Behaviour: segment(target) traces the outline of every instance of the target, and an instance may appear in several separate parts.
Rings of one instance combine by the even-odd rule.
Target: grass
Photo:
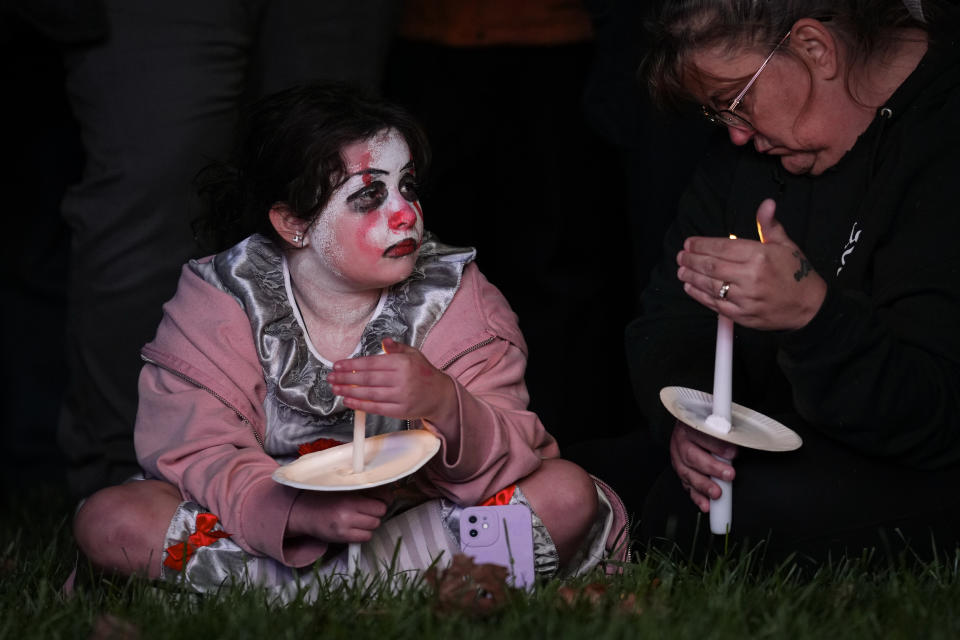
[[[469,609],[443,606],[434,589],[421,582],[394,592],[377,583],[345,589],[330,586],[315,604],[295,603],[285,608],[269,604],[260,592],[232,590],[204,598],[155,587],[144,580],[95,577],[81,565],[84,576],[75,595],[66,599],[59,589],[74,563],[75,554],[68,528],[69,507],[58,494],[11,498],[0,527],[0,638],[25,638],[253,638],[273,640],[288,638],[360,639],[417,638],[533,638],[602,640],[612,638],[956,638],[960,634],[960,552],[942,553],[932,562],[918,562],[906,556],[894,562],[876,560],[870,555],[839,559],[826,566],[811,568],[788,562],[772,568],[759,569],[756,550],[730,553],[699,563],[653,550],[624,568],[622,575],[606,577],[595,574],[564,584],[554,582],[540,585],[534,593],[507,592],[499,609],[486,615],[472,615]]]

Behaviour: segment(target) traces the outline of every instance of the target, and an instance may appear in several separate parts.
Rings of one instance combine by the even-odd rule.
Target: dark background
[[[451,47],[396,38],[388,58],[382,93],[409,108],[422,121],[434,147],[434,167],[422,197],[427,227],[448,243],[476,246],[480,269],[505,294],[517,313],[530,350],[527,380],[534,408],[559,441],[565,454],[611,482],[634,510],[649,480],[664,462],[663,451],[648,441],[630,391],[622,344],[624,326],[637,312],[639,294],[658,252],[679,191],[703,147],[704,127],[679,117],[660,114],[652,108],[634,75],[643,44],[641,24],[645,3],[617,0],[586,2],[597,34],[593,42],[555,46]],[[59,203],[67,187],[79,178],[84,158],[79,135],[63,91],[62,40],[10,11],[0,14],[0,65],[4,86],[2,190],[7,232],[0,283],[3,308],[3,482],[8,491],[30,477],[63,482],[63,457],[56,444],[55,431],[65,379],[63,343],[69,232],[60,218]]]

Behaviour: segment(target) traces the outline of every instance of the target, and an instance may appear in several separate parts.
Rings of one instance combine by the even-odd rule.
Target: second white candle
[[[710,426],[726,433],[730,430],[732,419],[732,360],[734,324],[730,318],[719,314],[716,344],[713,395],[712,415],[707,419]],[[721,488],[721,497],[710,501],[710,527],[713,534],[725,534],[729,532],[732,522],[732,483],[715,477],[711,479]],[[730,461],[715,455],[719,461],[728,462]]]

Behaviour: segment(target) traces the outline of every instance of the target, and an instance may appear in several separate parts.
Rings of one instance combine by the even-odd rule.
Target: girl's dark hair
[[[654,101],[662,106],[676,107],[689,97],[685,85],[688,55],[697,49],[719,45],[733,48],[754,46],[766,52],[772,50],[798,19],[813,18],[823,21],[846,47],[851,68],[884,53],[897,39],[899,29],[913,27],[928,30],[939,11],[932,0],[924,0],[922,10],[926,21],[921,20],[918,12],[911,13],[902,0],[666,0],[661,2],[657,16],[647,24],[652,37],[651,46],[641,66],[641,76],[645,77]]]
[[[193,224],[198,241],[206,250],[217,251],[228,247],[254,232],[277,238],[268,216],[269,211],[276,203],[283,203],[299,218],[311,221],[322,211],[346,170],[341,152],[349,144],[366,140],[387,129],[396,129],[407,143],[420,181],[428,168],[430,152],[426,136],[414,118],[401,107],[370,95],[359,89],[341,84],[312,84],[290,88],[253,103],[242,123],[242,134],[232,162],[212,164],[200,172],[196,181],[200,195],[205,200],[206,213]]]

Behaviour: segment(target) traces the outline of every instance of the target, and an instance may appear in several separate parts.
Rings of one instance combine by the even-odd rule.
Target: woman
[[[695,100],[709,119],[725,128],[730,142],[711,148],[680,204],[679,215],[666,240],[666,255],[644,296],[644,314],[628,328],[627,343],[636,393],[654,430],[668,443],[672,466],[652,490],[642,519],[647,537],[669,535],[686,544],[695,526],[693,503],[704,513],[722,489],[710,478],[735,479],[733,537],[764,540],[785,553],[799,551],[817,555],[878,545],[891,528],[927,549],[931,529],[940,543],[953,545],[960,539],[954,491],[960,472],[960,255],[952,245],[960,234],[957,214],[960,87],[954,9],[889,0],[700,0],[665,3],[659,15],[657,41],[645,65],[650,87],[660,102]],[[801,434],[805,445],[793,454],[770,454],[741,450],[672,420],[659,404],[657,390],[671,384],[710,390],[717,312],[736,321],[733,400],[778,419]]]
[[[459,509],[494,496],[531,507],[535,532],[537,568],[541,575],[582,571],[596,563],[622,523],[622,506],[577,466],[559,459],[556,443],[526,406],[524,342],[508,304],[476,269],[473,250],[444,246],[424,232],[416,184],[426,167],[427,147],[421,131],[404,111],[343,87],[309,86],[278,93],[254,109],[236,169],[216,190],[228,234],[252,226],[258,231],[223,252],[185,265],[176,296],[168,303],[155,340],[144,347],[135,443],[147,479],[106,489],[90,498],[78,512],[74,528],[79,545],[96,565],[110,570],[180,580],[201,591],[232,581],[265,586],[286,600],[314,576],[344,571],[342,543],[364,542],[361,568],[371,572],[392,561],[395,544],[405,536],[395,569],[424,569],[442,552],[447,561],[456,550]],[[369,412],[368,434],[392,432],[420,422],[442,439],[441,451],[409,483],[377,491],[332,493],[295,490],[270,479],[277,465],[307,450],[351,440],[353,411]]]

